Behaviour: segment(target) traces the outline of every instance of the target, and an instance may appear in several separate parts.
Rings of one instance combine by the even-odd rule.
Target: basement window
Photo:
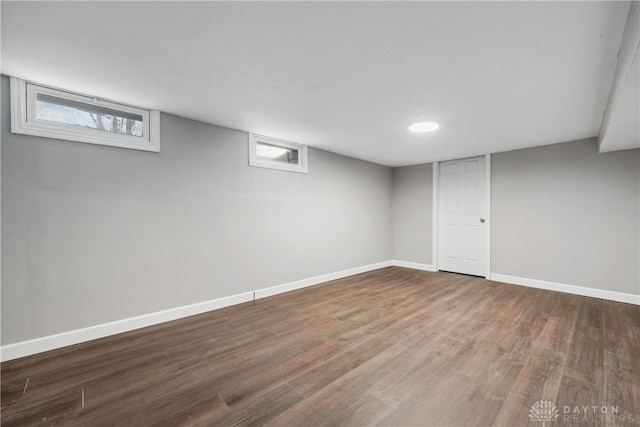
[[[303,145],[254,134],[249,134],[249,165],[253,166],[295,172],[308,173],[307,156],[307,147]]]
[[[98,98],[57,89],[36,84],[15,78],[11,78],[11,131],[16,133],[58,139],[156,152],[160,152],[159,123],[159,112],[130,106]]]

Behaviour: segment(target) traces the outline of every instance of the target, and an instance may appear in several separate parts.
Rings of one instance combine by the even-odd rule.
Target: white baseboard
[[[525,286],[542,289],[563,292],[578,295],[603,299],[631,304],[640,305],[640,295],[630,294],[606,290],[546,281],[519,277],[495,273],[491,273],[491,280],[499,282]]]
[[[221,298],[111,322],[57,334],[11,344],[0,347],[0,361],[6,361],[39,353],[100,338],[198,314],[291,291],[350,276],[390,266],[396,266],[426,271],[436,271],[433,265],[396,260],[391,260],[327,274]],[[640,305],[640,296],[636,295],[598,289],[505,275],[491,272],[491,278],[495,281],[604,299],[633,304]]]
[[[399,260],[392,260],[391,262],[393,266],[396,266],[408,268],[420,270],[434,272],[436,271],[435,266],[428,264],[418,263]]]
[[[198,314],[254,300],[253,291],[203,302],[147,314],[61,333],[2,346],[0,350],[0,360],[6,361],[47,351],[133,330]]]
[[[330,281],[335,280],[354,275],[387,267],[392,265],[392,261],[385,261],[377,263],[332,273],[322,275],[287,283],[271,287],[260,289],[255,291],[255,300],[311,286]]]
[[[390,266],[391,260],[314,277],[254,291],[247,292],[203,302],[138,316],[84,328],[10,344],[0,347],[0,361],[6,361],[64,347],[113,335],[210,311],[301,288],[357,274]]]

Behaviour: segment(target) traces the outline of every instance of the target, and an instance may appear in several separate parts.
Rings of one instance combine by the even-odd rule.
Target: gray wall
[[[314,149],[309,150],[309,174],[302,174],[249,167],[246,133],[163,114],[161,119],[162,153],[154,153],[10,134],[8,78],[2,77],[2,345],[271,286],[390,259],[392,169]]]
[[[496,154],[492,156],[492,231],[491,252],[492,272],[521,277],[603,289],[640,295],[639,254],[639,199],[640,149],[598,154],[596,139],[586,140]]]
[[[395,260],[407,261],[426,264],[433,264],[432,255],[432,213],[433,209],[432,202],[432,163],[412,166],[401,167],[393,169],[393,199],[392,222],[392,255]]]
[[[247,133],[162,114],[162,153],[153,153],[10,134],[8,78],[2,77],[2,177],[2,345],[230,295],[391,259],[432,264],[432,164],[393,169],[313,149],[309,153],[309,175],[247,167]],[[640,294],[640,150],[597,154],[595,139],[492,155],[492,273]]]

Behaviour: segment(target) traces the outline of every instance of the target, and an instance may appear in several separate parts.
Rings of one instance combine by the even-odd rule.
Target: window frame
[[[160,115],[159,111],[144,109],[107,100],[39,84],[16,78],[11,76],[11,131],[15,133],[64,140],[155,152],[160,152]],[[85,128],[73,125],[53,122],[42,121],[36,120],[36,106],[38,93],[72,101],[142,116],[143,130],[143,135],[140,137],[115,133],[99,129]]]
[[[249,133],[249,166],[301,173],[308,173],[308,153],[307,146],[300,144],[269,137],[252,133]],[[298,151],[298,164],[285,163],[280,161],[261,158],[257,156],[257,145],[262,142],[266,144],[288,149],[294,149]]]

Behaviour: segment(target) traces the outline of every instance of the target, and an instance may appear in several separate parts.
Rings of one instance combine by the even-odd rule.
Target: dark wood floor
[[[543,426],[528,419],[529,407],[539,400],[549,400],[560,408],[560,418],[552,425],[640,425],[640,307],[636,306],[492,282],[450,273],[431,273],[392,267],[281,295],[1,364],[2,425],[81,425],[85,426],[186,425],[248,425],[301,426],[318,425]],[[580,418],[564,419],[563,406],[617,406],[617,417],[580,413]]]

